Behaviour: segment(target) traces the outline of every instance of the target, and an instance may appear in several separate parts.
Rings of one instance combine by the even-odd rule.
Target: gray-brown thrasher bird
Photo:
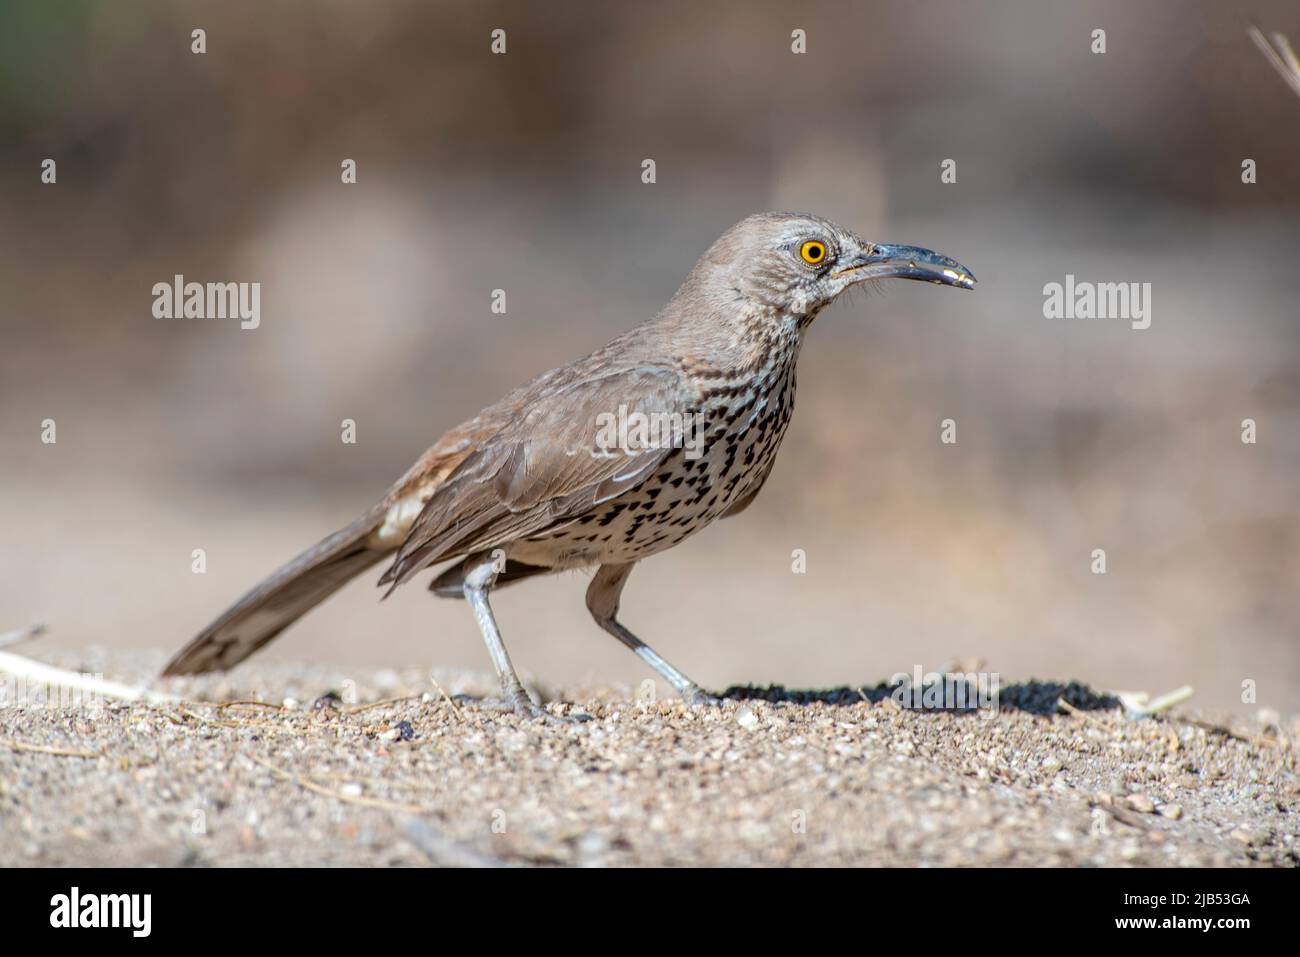
[[[805,214],[765,213],[748,217],[724,233],[700,259],[673,298],[657,316],[571,364],[546,372],[446,434],[364,515],[307,550],[260,583],[177,654],[163,673],[173,676],[229,668],[250,655],[357,574],[392,555],[379,584],[399,585],[434,563],[456,561],[431,582],[435,594],[468,599],[512,709],[526,717],[550,717],[525,692],[511,664],[489,605],[490,589],[538,574],[598,566],[585,598],[595,621],[639,655],[691,703],[713,700],[622,625],[616,617],[621,592],[637,561],[670,548],[719,518],[737,515],[752,502],[769,474],[793,409],[797,361],[805,332],[822,309],[851,286],[887,278],[915,279],[969,289],[976,283],[969,270],[952,259],[918,247],[870,243],[828,220]]]

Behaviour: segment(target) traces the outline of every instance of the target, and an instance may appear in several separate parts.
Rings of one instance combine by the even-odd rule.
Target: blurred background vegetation
[[[903,282],[835,306],[820,318],[802,357],[799,409],[774,475],[753,509],[642,567],[624,598],[626,621],[671,660],[711,687],[749,680],[807,686],[877,681],[895,672],[980,660],[1009,680],[1035,675],[1160,692],[1188,681],[1204,705],[1242,709],[1241,682],[1257,681],[1259,704],[1300,711],[1300,314],[1295,293],[1300,231],[1300,104],[1246,38],[1248,24],[1300,37],[1300,9],[1293,2],[814,2],[808,3],[8,2],[0,6],[0,321],[0,629],[46,619],[50,646],[174,649],[272,567],[367,506],[439,434],[528,377],[592,349],[661,307],[711,240],[745,214],[774,207],[823,213],[873,239],[931,246],[968,264],[981,281],[974,295]],[[470,615],[411,586],[381,605],[367,578],[313,614],[265,654],[339,662],[488,666]],[[587,620],[578,575],[503,592],[500,616],[517,664],[556,685],[647,677],[640,664]],[[262,282],[262,326],[153,319],[150,287],[179,273],[192,280]],[[1082,280],[1153,283],[1153,325],[1043,319],[1042,288],[1069,273]],[[939,420],[958,421],[957,446],[939,444]],[[507,30],[508,54],[489,54],[489,32]],[[57,159],[58,185],[40,184],[43,158]],[[339,183],[342,159],[358,161],[358,184]],[[190,574],[192,549],[207,550],[208,574]],[[1091,574],[1092,549],[1107,549],[1108,574]],[[939,184],[943,159],[958,161],[957,184]],[[191,29],[207,30],[207,54],[190,53]],[[340,443],[342,419],[357,420],[358,444]],[[1240,443],[1245,417],[1258,421],[1258,445]],[[494,288],[507,290],[508,314],[489,312]],[[57,421],[58,444],[40,444],[43,419]],[[808,552],[807,575],[790,573],[794,548]],[[1242,159],[1257,161],[1258,183],[1241,184]],[[807,31],[807,54],[789,52],[794,28]],[[1089,51],[1094,28],[1107,30],[1107,53]],[[658,163],[654,186],[639,180],[645,157]]]

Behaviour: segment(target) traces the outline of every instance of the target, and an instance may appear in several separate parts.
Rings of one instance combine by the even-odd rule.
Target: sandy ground
[[[1296,759],[1300,722],[1268,716],[1219,718],[1187,711],[1137,720],[1082,686],[1004,685],[998,713],[905,711],[880,688],[797,694],[751,691],[717,709],[684,707],[677,699],[635,701],[631,689],[565,689],[556,715],[583,709],[593,720],[568,726],[523,722],[472,699],[489,688],[483,676],[469,673],[372,671],[361,676],[314,665],[252,665],[227,676],[157,685],[185,702],[152,706],[114,702],[0,708],[0,861],[32,865],[796,865],[1295,866],[1300,863],[1300,781]],[[139,682],[162,661],[117,655],[108,661],[70,656],[59,663]]]

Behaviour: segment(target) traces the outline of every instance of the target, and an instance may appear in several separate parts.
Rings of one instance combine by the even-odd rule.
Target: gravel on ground
[[[1300,863],[1300,724],[1263,712],[1255,719],[1214,717],[1186,708],[1134,720],[1113,699],[1080,687],[1026,683],[1005,689],[998,712],[917,711],[901,707],[884,686],[803,693],[738,688],[721,708],[688,708],[674,698],[634,701],[628,688],[565,689],[554,714],[587,713],[591,720],[575,724],[530,723],[476,701],[492,687],[481,674],[381,670],[347,676],[326,666],[253,665],[228,675],[153,684],[181,699],[161,706],[113,701],[40,704],[28,693],[0,708],[0,862],[19,865],[295,866],[770,865],[1295,866]],[[142,682],[158,671],[150,655],[90,663],[115,680]]]

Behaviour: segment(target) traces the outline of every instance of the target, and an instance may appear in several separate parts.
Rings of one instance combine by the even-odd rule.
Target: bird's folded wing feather
[[[609,445],[610,430],[636,412],[648,416],[686,412],[685,387],[677,371],[658,367],[639,367],[591,375],[561,384],[540,382],[536,395],[517,397],[518,411],[459,464],[424,505],[381,583],[403,582],[428,565],[542,533],[638,485],[675,449],[661,441],[654,447],[627,449]]]

